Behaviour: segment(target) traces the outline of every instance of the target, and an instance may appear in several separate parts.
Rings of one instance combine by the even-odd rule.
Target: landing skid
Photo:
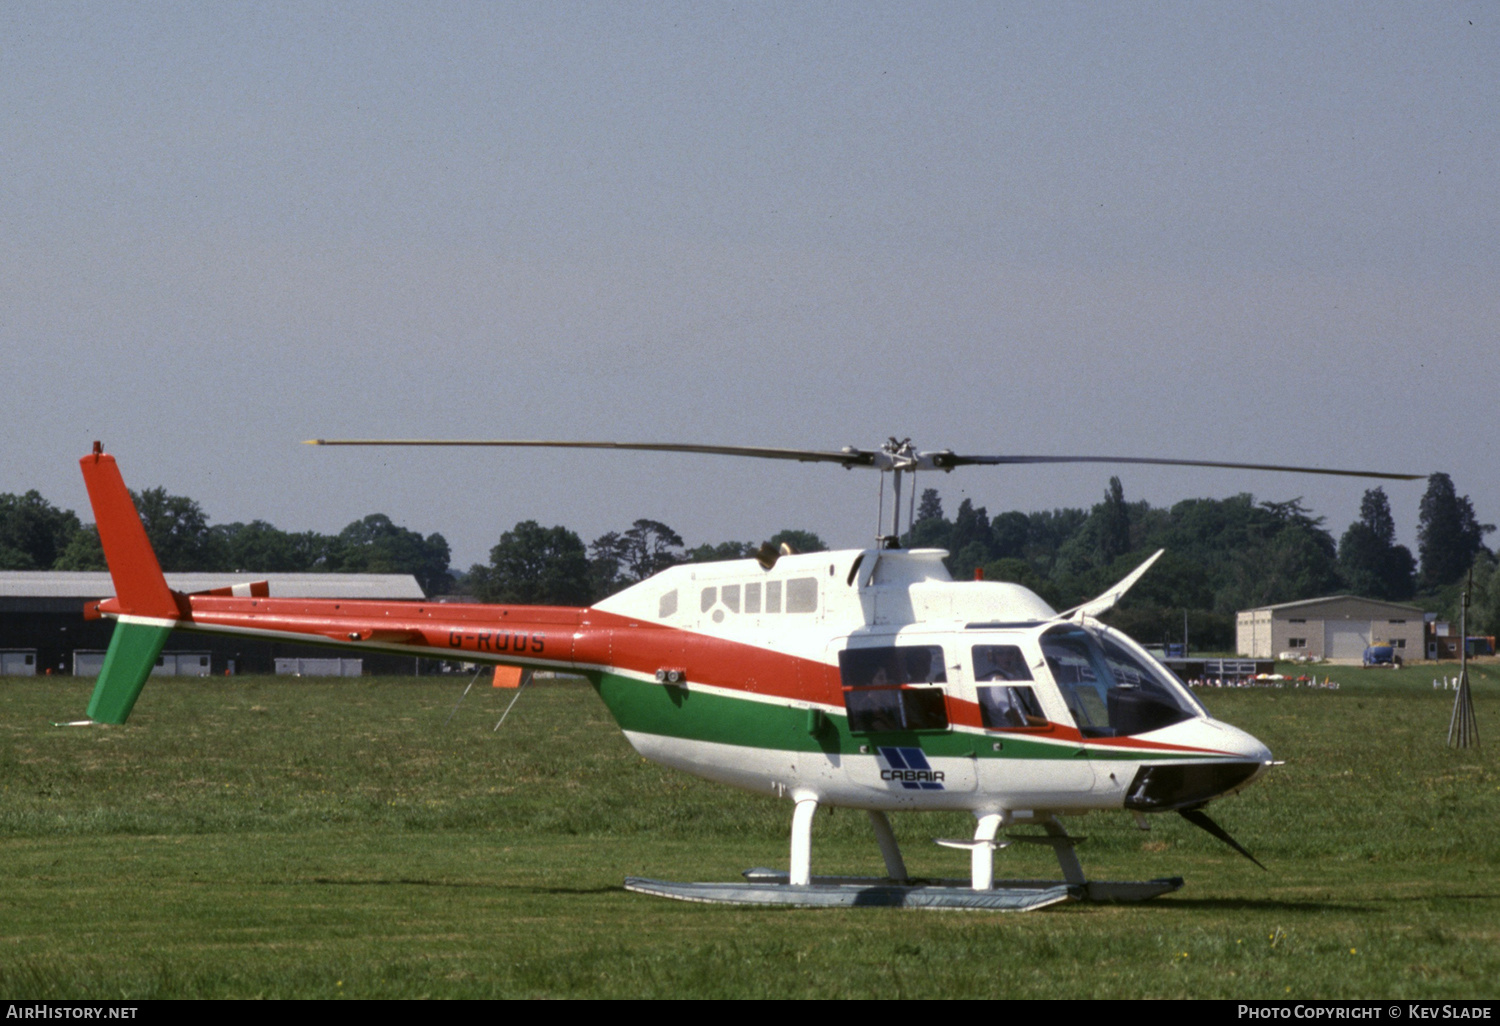
[[[1006,817],[996,813],[981,814],[973,840],[939,840],[937,844],[971,851],[971,879],[910,879],[888,820],[881,811],[868,813],[885,863],[886,878],[814,876],[810,872],[810,834],[816,799],[798,799],[793,818],[790,872],[759,868],[746,871],[744,883],[673,882],[629,877],[624,888],[633,892],[693,902],[794,907],[888,907],[1028,911],[1066,902],[1141,902],[1179,889],[1184,881],[1179,877],[1133,882],[1087,881],[1073,848],[1084,839],[1068,835],[1055,816],[1043,815],[1029,820],[1045,829],[1045,835],[1012,835],[1001,841],[996,836]],[[1038,843],[1053,847],[1065,880],[993,880],[993,852],[1015,842]]]
[[[1014,911],[1030,911],[1065,902],[1139,902],[1179,889],[1184,881],[1180,878],[1135,882],[1092,881],[1081,885],[1057,881],[1023,880],[996,881],[991,890],[975,891],[968,880],[894,881],[886,878],[814,877],[809,885],[790,885],[788,874],[763,868],[746,871],[743,883],[670,882],[633,877],[625,879],[626,891],[700,903],[797,907],[885,907]]]

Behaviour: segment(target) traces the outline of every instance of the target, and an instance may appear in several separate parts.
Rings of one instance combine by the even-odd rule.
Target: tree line
[[[385,514],[372,514],[331,535],[314,532],[285,532],[262,520],[211,525],[199,502],[155,488],[131,494],[162,568],[168,572],[316,572],[413,574],[427,594],[446,592],[453,585],[448,544],[441,534],[422,535],[393,523]],[[101,571],[107,569],[96,526],[82,524],[74,511],[56,508],[34,490],[21,495],[0,494],[0,569]]]
[[[703,544],[689,550],[675,530],[657,521],[639,518],[626,531],[605,533],[586,547],[578,534],[562,526],[543,528],[535,521],[523,521],[505,533],[491,551],[489,564],[475,564],[464,577],[463,586],[482,601],[500,603],[568,605],[591,604],[676,564],[748,558],[766,544],[778,550],[784,545],[794,552],[822,551],[828,547],[814,532],[786,528],[760,544],[734,541]]]
[[[906,544],[947,549],[953,577],[964,580],[981,570],[987,579],[1020,582],[1061,610],[1099,594],[1159,548],[1167,552],[1110,616],[1111,621],[1142,640],[1180,639],[1185,629],[1197,647],[1231,649],[1234,645],[1234,615],[1240,610],[1340,593],[1417,605],[1457,622],[1461,588],[1472,568],[1474,585],[1470,630],[1500,631],[1500,579],[1494,554],[1482,543],[1495,526],[1478,522],[1470,498],[1458,495],[1448,474],[1431,475],[1419,509],[1419,558],[1398,542],[1388,497],[1381,487],[1364,492],[1359,517],[1337,540],[1299,500],[1258,502],[1247,492],[1224,499],[1189,499],[1164,509],[1126,500],[1120,478],[1112,477],[1101,502],[1090,509],[1060,509],[1032,513],[1006,512],[993,517],[966,498],[950,521],[937,490],[924,490]]]
[[[924,491],[904,545],[946,549],[954,578],[984,577],[1026,585],[1060,610],[1099,594],[1159,547],[1167,553],[1110,616],[1112,622],[1145,641],[1180,639],[1185,627],[1195,647],[1229,649],[1234,645],[1234,615],[1238,610],[1344,592],[1371,598],[1417,604],[1456,622],[1461,588],[1472,571],[1474,586],[1470,631],[1500,632],[1500,570],[1484,539],[1495,527],[1478,521],[1470,498],[1458,494],[1448,474],[1433,474],[1420,503],[1417,556],[1397,542],[1389,500],[1381,487],[1365,492],[1359,516],[1337,540],[1301,501],[1258,501],[1247,492],[1224,499],[1188,499],[1165,509],[1127,500],[1119,477],[1111,478],[1099,505],[990,516],[966,498],[950,520],[936,488]],[[440,533],[424,537],[377,513],[355,521],[335,535],[283,531],[264,521],[212,525],[197,501],[156,488],[132,494],[164,570],[216,572],[360,572],[413,574],[428,595],[457,592],[493,603],[588,605],[675,564],[748,557],[765,544],[806,552],[828,548],[812,531],[784,530],[761,543],[729,541],[688,546],[670,526],[645,518],[586,543],[569,528],[522,521],[501,535],[487,562],[459,571],[450,566],[450,546]],[[0,569],[106,570],[96,529],[33,492],[0,495]]]
[[[213,525],[198,501],[157,488],[130,493],[162,568],[168,572],[291,573],[327,572],[412,574],[427,595],[454,593],[500,603],[588,605],[677,563],[745,558],[765,544],[807,552],[828,548],[815,533],[785,529],[763,543],[731,541],[688,547],[672,527],[642,518],[623,531],[605,533],[587,546],[570,529],[524,521],[505,533],[491,551],[490,562],[463,571],[452,568],[450,546],[441,534],[421,535],[378,513],[354,521],[337,534],[284,531],[265,521]],[[104,571],[108,569],[95,525],[82,523],[73,511],[55,507],[34,490],[21,495],[0,494],[0,570]]]

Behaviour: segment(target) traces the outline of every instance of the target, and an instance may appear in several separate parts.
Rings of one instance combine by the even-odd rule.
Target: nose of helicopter
[[[1145,811],[1163,811],[1197,807],[1212,799],[1232,794],[1254,782],[1273,764],[1271,752],[1265,744],[1244,730],[1211,718],[1206,717],[1183,722],[1152,735],[1171,744],[1204,752],[1204,761],[1182,761],[1142,766],[1127,791],[1125,807]]]
[[[1204,746],[1232,753],[1248,760],[1269,764],[1272,760],[1272,755],[1268,747],[1258,739],[1244,730],[1224,722],[1210,718],[1200,721],[1207,734]]]

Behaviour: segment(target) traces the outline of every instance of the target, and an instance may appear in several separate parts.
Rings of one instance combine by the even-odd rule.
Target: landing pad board
[[[632,878],[626,878],[625,887],[629,891],[686,901],[743,905],[772,905],[792,907],[895,907],[1025,911],[1071,900],[1068,885],[1031,889],[981,891],[940,885],[903,885],[871,880],[865,883],[814,883],[804,886],[776,883],[685,883]]]
[[[930,881],[898,883],[883,878],[815,877],[810,885],[789,885],[786,874],[767,870],[751,870],[745,882],[720,883],[663,881],[632,877],[626,879],[625,888],[632,892],[692,902],[793,907],[872,907],[939,908],[1002,911],[1030,911],[1069,901],[1141,901],[1180,888],[1181,878],[1136,882],[1091,882],[1080,886],[1051,881],[1003,881],[988,891],[974,891],[966,881]]]

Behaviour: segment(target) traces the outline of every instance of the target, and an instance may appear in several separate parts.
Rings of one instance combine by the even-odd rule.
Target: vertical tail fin
[[[123,724],[127,719],[171,632],[170,627],[120,621],[116,623],[99,677],[87,708],[87,716],[96,723]]]
[[[80,461],[99,535],[117,594],[114,603],[119,615],[101,673],[86,712],[95,722],[124,724],[175,623],[183,614],[177,596],[169,589],[134,504],[113,457],[105,453],[96,441],[93,452]]]
[[[113,457],[103,452],[97,441],[94,451],[80,461],[96,524],[122,614],[174,620],[180,617],[178,604],[167,584],[134,504]]]

